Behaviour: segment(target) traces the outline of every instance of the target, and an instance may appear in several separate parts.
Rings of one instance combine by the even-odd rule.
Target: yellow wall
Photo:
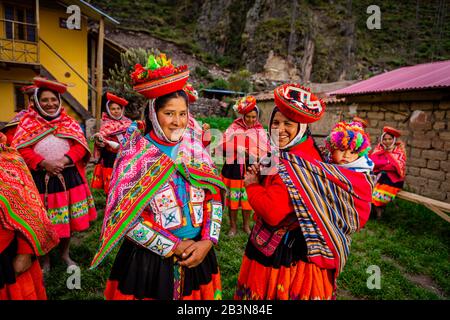
[[[30,69],[20,68],[12,68],[9,70],[0,69],[0,97],[1,101],[0,108],[0,122],[7,122],[11,120],[15,115],[14,108],[14,83],[20,84],[24,82],[29,82],[30,84],[32,78],[37,75]]]
[[[88,43],[87,20],[82,17],[81,26],[81,30],[72,30],[60,28],[59,23],[59,18],[68,18],[69,15],[64,12],[66,11],[40,7],[40,37],[47,43],[86,80],[88,79]],[[68,91],[87,109],[88,103],[88,85],[84,82],[56,55],[41,42],[39,43],[41,64],[59,81],[69,84],[73,84],[73,87],[69,87]],[[71,76],[69,78],[65,77],[65,72],[69,72]]]

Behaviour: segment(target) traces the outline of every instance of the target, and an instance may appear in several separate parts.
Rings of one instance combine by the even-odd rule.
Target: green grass
[[[397,199],[394,203],[389,205],[380,221],[369,220],[364,229],[354,235],[348,261],[343,272],[338,280],[338,299],[370,299],[378,300],[393,299],[397,300],[416,299],[448,299],[450,295],[450,266],[449,262],[450,234],[450,224],[429,210],[422,206]],[[56,249],[51,254],[53,269],[45,280],[49,299],[59,300],[68,299],[103,299],[103,292],[117,248],[107,257],[100,267],[94,270],[89,270],[89,265],[98,247],[105,200],[104,192],[93,190],[99,216],[88,232],[74,234],[71,247],[72,258],[81,265],[81,290],[68,290],[65,283],[69,275],[60,260]],[[229,229],[228,216],[225,210],[222,230],[219,243],[216,249],[221,274],[224,299],[232,299],[243,254],[248,236],[242,232],[242,216],[238,214],[238,227],[240,231],[234,239],[226,236]],[[381,269],[381,289],[368,289],[366,283],[370,275],[365,271],[373,264]],[[210,125],[224,131],[233,120],[229,118],[201,118]],[[92,171],[88,170],[88,179],[91,179]]]

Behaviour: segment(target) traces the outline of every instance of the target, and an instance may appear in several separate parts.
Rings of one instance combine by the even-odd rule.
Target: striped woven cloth
[[[336,269],[336,278],[345,265],[349,252],[352,234],[362,228],[368,219],[370,214],[373,181],[369,173],[356,172],[336,165],[324,163],[310,158],[307,154],[283,152],[280,157],[279,174],[287,186],[298,220],[306,241],[309,260],[323,268]]]

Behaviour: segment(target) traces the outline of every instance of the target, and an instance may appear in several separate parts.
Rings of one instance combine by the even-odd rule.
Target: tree
[[[140,119],[146,104],[147,99],[133,90],[133,86],[130,74],[136,64],[146,65],[148,57],[151,54],[159,55],[159,51],[154,49],[152,50],[146,50],[142,48],[133,48],[121,53],[121,65],[119,66],[116,64],[114,68],[110,70],[110,77],[106,80],[107,90],[124,98],[129,101],[129,103],[125,110],[127,116],[133,119]]]

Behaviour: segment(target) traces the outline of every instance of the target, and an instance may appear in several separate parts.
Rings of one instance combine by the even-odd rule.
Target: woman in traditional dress
[[[128,101],[109,92],[106,92],[106,113],[103,113],[100,131],[94,135],[95,145],[94,156],[99,158],[94,169],[93,177],[91,187],[95,189],[103,189],[106,195],[108,194],[112,171],[117,154],[120,145],[120,141],[132,121],[123,115],[125,107],[128,103]]]
[[[275,89],[275,107],[270,118],[269,132],[272,144],[272,158],[268,167],[254,165],[249,168],[244,181],[250,203],[255,212],[256,221],[245,250],[234,299],[294,300],[299,299],[334,299],[336,290],[336,280],[346,261],[348,254],[351,234],[363,226],[369,216],[372,186],[369,174],[357,172],[322,162],[320,155],[309,132],[307,124],[319,120],[325,111],[325,104],[306,88],[296,84],[285,84]]]
[[[247,194],[244,185],[244,176],[249,165],[256,163],[267,154],[269,148],[267,134],[265,130],[259,121],[260,111],[256,104],[256,100],[254,96],[249,96],[239,99],[236,103],[234,108],[240,116],[228,128],[225,132],[223,138],[223,148],[226,159],[222,169],[222,174],[223,180],[228,190],[226,205],[228,209],[230,220],[230,227],[228,235],[232,237],[237,233],[237,213],[241,207],[243,219],[243,229],[245,233],[250,234],[250,217],[252,209],[248,201]]]
[[[62,106],[61,97],[68,87],[61,83],[37,77],[34,81],[36,88],[34,95],[34,104],[21,120],[19,124],[12,144],[21,154],[28,166],[35,182],[54,228],[60,239],[60,249],[61,257],[67,265],[74,265],[69,253],[70,238],[73,232],[88,230],[91,221],[97,218],[93,199],[85,175],[86,164],[90,158],[90,152],[84,135],[80,126],[74,119],[67,115]],[[46,254],[42,264],[44,271],[48,271],[50,267],[50,259]]]
[[[48,253],[58,242],[58,236],[52,227],[29,170],[19,153],[14,149],[6,146],[6,136],[0,133],[0,184],[0,300],[43,300],[47,298],[43,280],[42,272],[36,257]]]
[[[209,155],[203,148],[201,138],[189,125],[188,98],[183,88],[189,74],[185,66],[175,67],[162,54],[158,57],[151,56],[148,60],[157,62],[138,69],[133,73],[136,90],[151,100],[145,110],[145,121],[134,122],[128,130],[117,158],[106,208],[100,247],[92,263],[92,267],[96,267],[121,239],[125,238],[115,259],[105,290],[106,299],[122,300],[139,299],[185,300],[190,299],[221,299],[221,285],[219,269],[213,247],[218,241],[222,215],[222,200],[221,193],[225,188]]]
[[[377,182],[375,186],[372,199],[372,203],[375,207],[377,218],[380,219],[382,215],[383,208],[390,202],[394,200],[397,194],[403,186],[406,172],[406,153],[404,143],[398,140],[401,134],[397,129],[387,126],[383,128],[383,132],[380,138],[380,142],[375,148],[370,157],[375,165],[374,172],[377,176]]]

